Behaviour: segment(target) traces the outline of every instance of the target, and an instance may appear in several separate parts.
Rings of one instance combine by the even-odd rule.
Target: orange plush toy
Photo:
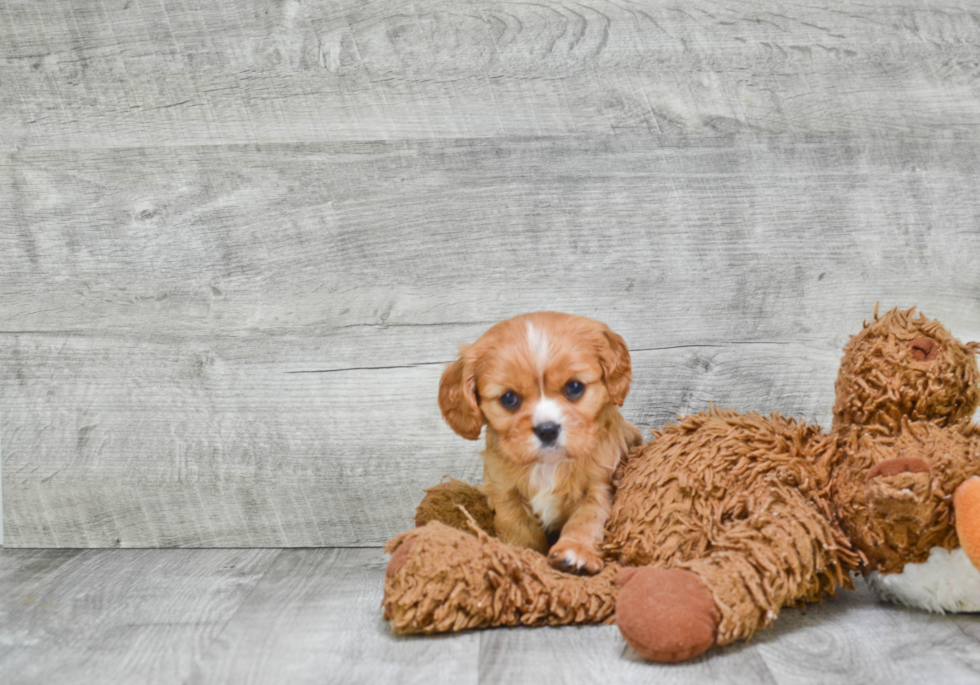
[[[679,661],[750,635],[775,620],[781,607],[817,601],[841,587],[851,588],[850,572],[863,572],[882,597],[937,611],[978,611],[980,600],[980,429],[970,421],[980,399],[977,345],[957,342],[938,322],[895,309],[869,324],[846,345],[837,384],[833,426],[829,432],[790,418],[709,410],[658,430],[651,441],[631,452],[617,470],[617,488],[603,543],[607,567],[593,577],[574,576],[551,569],[542,554],[502,544],[457,510],[457,502],[485,522],[489,512],[477,489],[455,481],[430,490],[419,510],[422,526],[391,540],[383,606],[394,631],[427,633],[487,626],[558,624],[616,621],[626,641],[640,654],[655,661]]]

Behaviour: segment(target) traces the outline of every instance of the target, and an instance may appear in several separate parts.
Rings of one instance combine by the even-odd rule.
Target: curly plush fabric
[[[434,632],[503,625],[552,625],[610,621],[619,598],[633,605],[622,608],[624,638],[640,653],[663,662],[692,657],[710,645],[745,639],[774,620],[782,607],[820,600],[840,587],[851,588],[849,572],[898,573],[907,563],[923,561],[934,547],[952,549],[969,539],[967,553],[980,557],[980,488],[971,479],[980,476],[980,429],[969,421],[980,399],[975,343],[961,344],[938,323],[908,311],[893,310],[869,323],[846,345],[837,381],[833,429],[828,433],[799,420],[712,408],[663,428],[623,460],[614,476],[616,491],[602,546],[608,565],[597,577],[577,577],[553,570],[541,554],[506,545],[488,535],[468,517],[471,509],[493,519],[480,490],[456,481],[431,489],[419,509],[420,527],[388,543],[393,555],[385,585],[384,610],[395,632]],[[636,567],[621,574],[621,589],[614,580],[616,568]],[[959,522],[954,508],[957,501],[964,508]]]
[[[426,495],[416,510],[415,520],[416,526],[420,527],[431,521],[436,521],[465,532],[471,532],[471,521],[490,536],[495,536],[494,513],[489,504],[486,494],[479,489],[456,479],[451,479],[424,491]]]
[[[782,606],[817,600],[825,593],[832,593],[837,586],[851,587],[848,571],[857,568],[858,560],[823,496],[828,479],[810,458],[814,444],[824,438],[816,427],[774,414],[770,417],[711,409],[654,432],[652,441],[630,455],[622,465],[604,545],[606,556],[626,565],[652,565],[685,568],[695,573],[712,592],[721,616],[717,639],[719,644],[747,638],[773,620]]]
[[[926,422],[910,422],[903,418],[898,434],[859,431],[851,427],[838,431],[831,494],[839,519],[853,546],[863,557],[862,570],[877,570],[882,573],[900,572],[906,563],[923,563],[934,546],[951,550],[959,545],[954,524],[953,493],[964,480],[978,472],[980,455],[974,427],[967,425],[945,428]],[[878,466],[896,461],[906,464],[902,470],[894,473],[882,471]]]
[[[972,416],[980,399],[980,376],[974,356],[980,345],[973,343],[965,345],[956,340],[937,320],[929,320],[921,313],[916,318],[914,308],[904,311],[892,310],[880,318],[865,324],[862,331],[846,344],[837,382],[833,427],[840,428],[849,425],[880,426],[893,433],[900,431],[902,420],[933,422],[940,426],[953,425]]]
[[[388,543],[385,549],[396,556],[405,545],[410,549],[386,575],[383,607],[395,633],[433,633],[505,625],[559,625],[608,622],[614,614],[618,592],[615,583],[617,565],[607,565],[596,577],[578,577],[552,569],[543,555],[531,550],[514,547],[491,537],[474,525],[471,535],[434,521],[399,536]]]

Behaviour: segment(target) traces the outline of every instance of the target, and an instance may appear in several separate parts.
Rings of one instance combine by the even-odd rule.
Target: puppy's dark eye
[[[512,391],[508,391],[498,399],[504,408],[512,411],[517,409],[521,403],[521,399],[517,394]]]
[[[582,382],[575,380],[571,380],[564,387],[563,392],[566,398],[570,400],[577,400],[582,396],[585,390],[585,386]]]

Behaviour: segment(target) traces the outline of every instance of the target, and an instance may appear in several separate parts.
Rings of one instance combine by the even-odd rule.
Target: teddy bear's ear
[[[910,350],[915,360],[921,362],[933,361],[938,355],[941,346],[937,341],[927,337],[919,337],[909,343]]]
[[[439,405],[444,418],[450,427],[458,434],[466,439],[475,440],[479,438],[483,423],[483,416],[477,400],[476,381],[472,363],[465,347],[461,349],[459,357],[447,367],[441,378],[439,393]]]

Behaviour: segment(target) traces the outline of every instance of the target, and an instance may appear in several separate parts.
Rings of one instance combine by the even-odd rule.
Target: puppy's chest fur
[[[528,481],[528,496],[526,501],[546,532],[555,530],[561,527],[567,519],[566,512],[577,504],[578,499],[565,488],[567,477],[567,462],[546,464],[535,464],[530,471]]]

